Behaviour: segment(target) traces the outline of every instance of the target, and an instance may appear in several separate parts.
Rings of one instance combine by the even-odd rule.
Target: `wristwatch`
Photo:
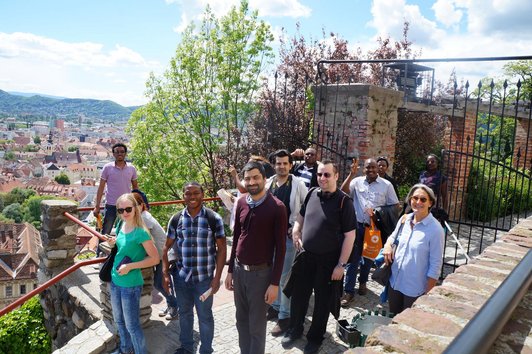
[[[339,266],[343,268],[347,268],[346,267],[348,263],[338,263],[337,267],[338,266]]]

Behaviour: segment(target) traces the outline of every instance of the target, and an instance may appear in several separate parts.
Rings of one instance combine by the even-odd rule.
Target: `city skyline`
[[[19,2],[0,2],[0,89],[7,91],[39,93],[71,98],[109,99],[125,106],[145,104],[147,100],[144,94],[146,80],[150,72],[160,75],[164,72],[179,42],[182,31],[192,21],[198,21],[207,3],[217,15],[225,14],[231,6],[239,3],[235,0],[227,1],[194,0],[185,2],[176,0],[136,1],[119,0],[110,2],[100,0],[84,3],[61,0],[46,2],[30,0]],[[478,57],[530,55],[532,22],[528,21],[528,16],[532,11],[532,2],[521,0],[516,1],[448,0],[427,1],[419,0],[368,0],[337,1],[332,4],[317,0],[263,1],[251,0],[249,8],[259,10],[259,18],[269,23],[275,36],[274,51],[277,55],[280,35],[294,36],[298,22],[301,34],[307,38],[322,39],[322,30],[328,38],[330,31],[348,41],[352,49],[360,47],[365,51],[375,48],[377,36],[388,36],[397,40],[401,38],[404,20],[410,23],[409,39],[414,42],[414,52],[421,52],[420,58]],[[435,65],[438,80],[445,81],[453,68],[461,78],[474,79],[500,73],[502,62],[471,65],[452,63]]]

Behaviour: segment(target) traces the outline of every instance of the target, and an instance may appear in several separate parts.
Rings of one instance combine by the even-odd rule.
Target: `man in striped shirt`
[[[310,147],[305,150],[303,155],[301,149],[297,149],[290,155],[295,156],[304,156],[304,162],[294,166],[292,172],[296,176],[302,179],[308,189],[318,186],[317,175],[316,176],[318,166],[317,161],[316,150]]]

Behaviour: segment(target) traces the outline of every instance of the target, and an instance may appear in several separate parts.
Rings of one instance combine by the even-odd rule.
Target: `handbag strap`
[[[402,233],[403,228],[406,220],[407,215],[406,214],[401,217],[401,224],[396,237],[393,244],[397,246],[398,245],[399,239]]]

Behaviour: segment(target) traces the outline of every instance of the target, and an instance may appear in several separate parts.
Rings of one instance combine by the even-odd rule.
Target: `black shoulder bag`
[[[117,247],[116,245],[112,248],[111,253],[110,253],[100,269],[99,276],[102,281],[106,282],[110,282],[112,277],[111,278],[111,273],[116,254],[117,254]]]
[[[372,280],[376,281],[378,283],[383,286],[388,286],[391,275],[392,270],[391,272],[392,264],[386,264],[384,261],[383,264],[373,272],[372,276]],[[403,229],[406,218],[404,215],[401,219],[401,225],[398,231],[396,239],[394,243],[396,246],[398,243],[398,241]]]

